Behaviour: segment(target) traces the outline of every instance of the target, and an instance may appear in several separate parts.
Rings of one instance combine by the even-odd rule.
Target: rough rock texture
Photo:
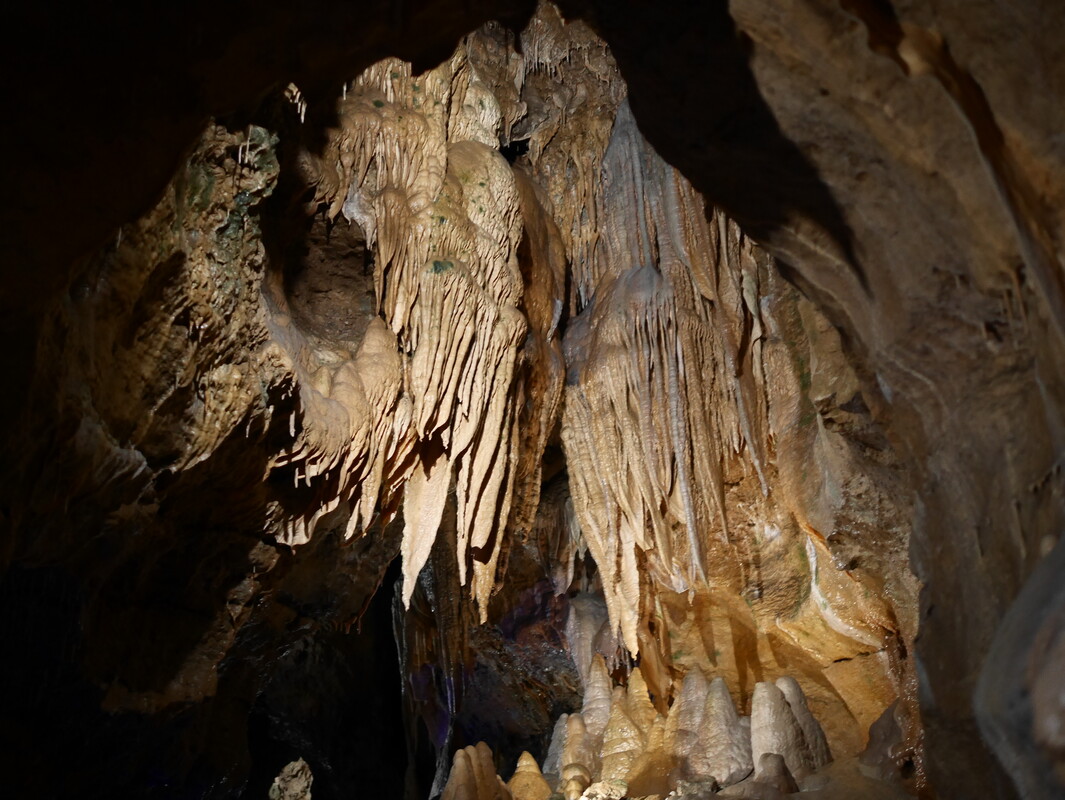
[[[313,776],[307,763],[301,759],[285,766],[272,785],[268,794],[269,800],[312,800],[311,788],[313,783]]]
[[[897,697],[901,740],[889,756],[923,793],[1052,796],[1061,789],[1060,582],[1065,326],[1062,107],[1061,9],[1039,4],[942,1],[665,3],[651,22],[641,3],[576,0],[534,12],[533,4],[419,2],[368,8],[322,1],[295,8],[267,2],[221,14],[195,1],[147,13],[107,7],[56,20],[50,7],[20,7],[4,29],[34,48],[2,47],[18,115],[4,131],[3,323],[8,360],[0,475],[5,639],[25,656],[3,666],[17,729],[5,748],[38,795],[96,784],[89,773],[59,768],[58,753],[129,752],[126,770],[106,770],[119,794],[159,781],[209,795],[273,776],[294,754],[254,755],[249,713],[286,727],[302,694],[287,686],[330,670],[320,702],[349,674],[378,676],[370,645],[391,627],[378,619],[361,645],[338,635],[360,622],[397,552],[403,571],[396,614],[408,714],[437,748],[437,779],[459,741],[468,675],[501,674],[520,632],[541,631],[540,648],[520,646],[523,681],[560,656],[554,594],[602,595],[608,619],[572,638],[583,683],[596,652],[615,674],[638,656],[648,701],[630,689],[614,729],[660,743],[631,762],[632,790],[665,793],[678,778],[655,752],[700,730],[680,710],[685,674],[720,674],[741,711],[774,679],[795,675],[836,756],[857,754],[870,725]],[[545,741],[566,674],[515,693],[544,706],[522,710]],[[584,743],[558,765],[568,796],[589,786],[600,752]],[[550,622],[516,625],[507,610],[529,604]],[[336,757],[307,751],[320,790]],[[39,720],[64,714],[78,724],[55,734]],[[284,730],[290,748],[307,731]]]

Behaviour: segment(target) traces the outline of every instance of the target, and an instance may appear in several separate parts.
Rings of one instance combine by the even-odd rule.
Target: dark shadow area
[[[325,203],[315,203],[315,186],[308,185],[299,165],[307,153],[319,152],[324,145],[326,130],[337,123],[333,109],[336,97],[323,104],[331,111],[309,116],[307,124],[301,124],[288,103],[274,95],[252,117],[255,123],[281,132],[277,152],[280,169],[276,189],[262,206],[262,238],[267,251],[269,275],[266,283],[269,305],[279,306],[301,332],[355,353],[369,324],[377,316],[374,277],[374,255],[360,226],[341,215],[329,220]]]
[[[636,0],[575,0],[559,3],[567,15],[587,18],[609,45],[628,87],[630,104],[642,134],[666,160],[679,169],[710,202],[724,209],[755,240],[768,243],[796,215],[815,221],[839,249],[860,282],[868,289],[867,279],[856,257],[854,238],[841,209],[814,166],[782,132],[755,79],[750,66],[750,41],[739,31],[729,13],[727,0],[689,0],[654,9],[654,24],[648,24],[647,7]]]
[[[365,238],[358,225],[341,218],[332,223],[319,214],[314,219],[302,252],[286,264],[285,290],[294,319],[304,329],[324,339],[355,344],[361,342],[369,322],[376,317],[373,254],[367,250]]]
[[[353,797],[399,797],[407,759],[404,736],[399,662],[392,630],[391,591],[382,588],[373,598],[355,630],[321,630],[286,649],[270,667],[268,680],[247,717],[252,767],[244,798],[264,799],[274,778],[287,763],[300,757],[307,761],[314,776],[312,791],[316,800],[349,800]],[[383,586],[389,587],[400,569],[398,559],[386,574]]]
[[[504,144],[500,147],[500,152],[512,166],[520,158],[528,153],[529,149],[529,143],[528,139],[520,139]]]

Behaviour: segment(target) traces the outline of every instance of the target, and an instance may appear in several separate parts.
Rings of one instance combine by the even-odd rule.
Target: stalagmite
[[[758,765],[755,775],[755,779],[758,783],[770,786],[785,794],[795,793],[800,790],[789,769],[783,756],[775,753],[763,753],[759,758]]]
[[[542,774],[533,756],[527,752],[523,752],[519,758],[517,766],[513,775],[507,786],[514,800],[548,800],[553,790]]]
[[[596,747],[602,742],[605,728],[612,713],[612,682],[603,657],[597,653],[592,659],[585,688],[581,714],[588,734]]]
[[[627,714],[637,726],[643,735],[646,736],[655,720],[659,716],[651,701],[647,685],[640,667],[635,667],[629,676],[625,701]]]
[[[570,714],[567,721],[567,733],[561,761],[561,784],[566,800],[576,800],[592,782],[597,759],[592,740],[587,731],[581,713]]]
[[[456,751],[453,758],[452,767],[447,783],[441,796],[441,800],[481,800],[475,769],[469,751],[473,748],[464,748]]]
[[[812,768],[817,770],[832,760],[826,737],[818,721],[809,710],[804,693],[795,678],[791,676],[782,676],[776,680],[776,685],[784,695],[803,733],[806,744],[809,750]]]
[[[709,686],[701,670],[695,668],[685,675],[677,698],[670,710],[669,724],[673,737],[671,744],[673,752],[681,763],[685,763],[695,749],[699,746],[703,716],[706,710]]]
[[[782,756],[792,775],[801,778],[810,773],[811,757],[801,729],[783,693],[774,684],[767,682],[758,682],[755,687],[752,698],[751,731],[752,758],[758,764],[763,754],[776,754]]]
[[[615,781],[624,781],[634,761],[643,748],[644,738],[636,725],[625,711],[624,690],[619,687],[616,691],[608,722],[603,735],[600,780],[608,782]]]
[[[645,748],[635,759],[626,778],[631,796],[638,797],[656,794],[665,795],[672,789],[677,762],[669,747],[669,739],[666,719],[660,716],[652,725],[647,737]]]
[[[475,746],[470,746],[457,750],[454,756],[451,773],[441,796],[441,800],[511,800],[511,793],[495,772],[493,757],[490,748],[482,741]]]
[[[562,768],[562,760],[568,728],[568,714],[562,714],[555,723],[547,753],[544,759],[543,768],[543,775],[551,786],[557,786],[561,778]]]
[[[753,768],[750,738],[741,724],[724,680],[717,676],[710,684],[699,730],[698,744],[689,755],[689,767],[693,777],[704,778],[714,777],[723,787],[736,783],[749,775]]]

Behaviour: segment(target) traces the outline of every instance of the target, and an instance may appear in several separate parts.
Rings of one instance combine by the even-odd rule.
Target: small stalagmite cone
[[[813,769],[819,769],[829,763],[832,759],[827,740],[822,728],[810,710],[803,692],[797,681],[792,676],[784,676],[776,680],[776,685],[784,695],[804,735],[810,754]]]
[[[626,696],[627,714],[646,737],[658,714],[651,701],[647,685],[640,668],[636,667],[629,676]]]
[[[478,794],[475,772],[467,748],[462,748],[454,754],[452,768],[447,783],[441,796],[441,800],[481,800]]]
[[[591,783],[591,777],[582,765],[571,765],[564,769],[564,776],[563,794],[566,800],[579,800],[585,791]]]
[[[753,769],[753,764],[749,734],[741,723],[724,680],[718,676],[711,683],[708,691],[700,728],[698,745],[689,756],[689,769],[692,777],[702,779],[713,777],[723,786],[731,785],[747,777]]]
[[[591,783],[594,772],[592,765],[596,759],[592,747],[592,741],[586,729],[583,717],[579,712],[569,715],[567,722],[567,733],[562,758],[561,781],[566,799],[571,800],[570,796],[575,790],[577,799]]]
[[[759,764],[762,754],[773,753],[782,756],[793,776],[803,777],[811,771],[812,762],[802,730],[783,693],[775,684],[767,682],[758,682],[755,687],[752,698],[751,731],[752,756],[755,764]]]
[[[604,734],[602,750],[600,781],[624,781],[632,765],[644,746],[644,738],[636,725],[627,714],[624,701],[624,692],[619,687]]]
[[[464,748],[469,751],[480,798],[484,800],[495,800],[498,793],[497,788],[500,782],[496,773],[494,759],[491,749],[485,742],[481,741],[474,747]]]
[[[559,787],[560,783],[563,751],[568,728],[568,714],[562,714],[556,722],[543,767],[543,776],[553,788]]]
[[[654,795],[666,795],[672,790],[673,777],[676,761],[668,745],[667,720],[660,715],[652,725],[647,737],[646,744],[633,763],[626,778],[631,797],[640,797]]]
[[[774,753],[763,753],[759,759],[758,767],[755,773],[755,782],[770,786],[785,794],[789,794],[799,792],[799,788],[784,759],[781,755]]]
[[[552,792],[552,788],[544,778],[534,757],[529,752],[523,752],[519,758],[517,766],[513,775],[507,786],[515,800],[548,800]]]
[[[709,686],[701,670],[697,668],[692,670],[685,676],[676,700],[670,711],[669,719],[673,733],[672,751],[679,761],[684,761],[690,755],[697,744]]]
[[[597,653],[593,657],[584,691],[583,703],[581,712],[587,732],[595,742],[600,742],[611,712],[612,692],[612,682],[603,657]]]

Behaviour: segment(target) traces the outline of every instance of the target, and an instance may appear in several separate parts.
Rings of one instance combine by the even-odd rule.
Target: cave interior
[[[435,0],[212,4],[188,0],[164,8],[21,6],[10,13],[3,47],[13,119],[4,126],[2,315],[8,391],[0,394],[0,636],[0,748],[8,797],[534,800],[857,798],[1065,798],[1065,242],[1065,6],[1032,0],[1001,4],[945,0],[661,0]]]

